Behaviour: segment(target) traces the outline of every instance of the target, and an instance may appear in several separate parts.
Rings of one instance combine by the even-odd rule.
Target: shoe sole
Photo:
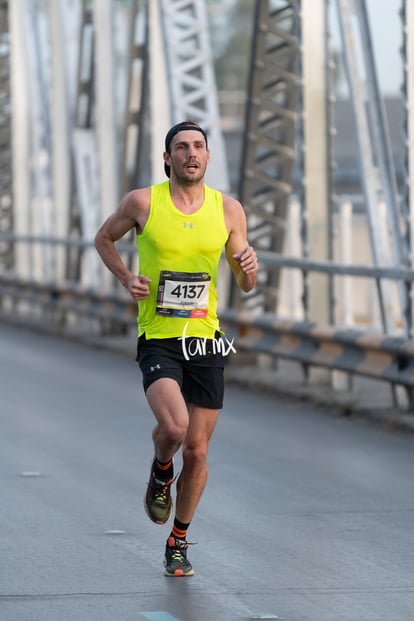
[[[185,572],[181,569],[177,569],[174,573],[169,572],[166,570],[164,571],[164,575],[168,577],[189,577],[194,575],[194,573],[193,569],[192,569],[187,572]]]

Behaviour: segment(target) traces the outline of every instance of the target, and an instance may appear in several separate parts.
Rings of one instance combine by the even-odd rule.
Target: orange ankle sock
[[[161,470],[168,470],[172,465],[172,459],[171,459],[167,462],[161,462],[157,459],[156,458],[156,463],[157,467]]]
[[[190,523],[184,523],[180,522],[177,518],[175,518],[171,533],[171,536],[183,540],[185,540],[187,535],[187,531],[189,527]]]

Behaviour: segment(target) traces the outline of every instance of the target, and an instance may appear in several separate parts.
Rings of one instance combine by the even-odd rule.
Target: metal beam
[[[130,9],[129,53],[128,62],[128,82],[126,100],[126,119],[124,131],[123,150],[123,160],[121,186],[122,195],[138,186],[149,185],[149,171],[144,158],[144,143],[149,141],[148,132],[144,132],[146,116],[149,108],[146,95],[149,86],[148,11],[148,4],[145,5],[145,9],[141,9],[139,0],[133,0]]]
[[[15,233],[24,235],[31,232],[29,215],[31,194],[29,166],[30,153],[29,140],[29,97],[28,82],[25,76],[28,74],[25,44],[25,22],[21,17],[26,15],[26,4],[21,0],[15,0],[9,4],[10,53],[11,67],[10,83],[11,91],[11,102],[13,113],[11,120],[12,134],[13,203],[13,226]],[[32,248],[23,245],[16,248],[15,253],[15,270],[22,276],[32,276]],[[18,205],[18,209],[14,209],[14,205]]]
[[[110,215],[116,207],[119,200],[119,177],[117,164],[118,158],[118,153],[116,135],[114,88],[114,60],[112,0],[94,0],[95,44],[95,57],[96,79],[95,83],[96,95],[96,106],[95,110],[96,122],[97,144],[99,156],[100,191],[100,213],[98,218],[104,219]]]
[[[10,77],[11,71],[10,52],[9,9],[7,1],[0,4],[0,230],[8,232],[13,231],[13,191],[11,129],[11,104]],[[8,242],[0,244],[0,266],[10,270],[14,265],[14,246]]]
[[[221,191],[229,191],[229,182],[223,137],[221,132],[217,91],[213,67],[212,54],[208,31],[208,19],[205,0],[160,0],[164,56],[166,61],[169,88],[172,124],[188,119],[198,123],[207,131],[211,157],[205,181]]]
[[[69,79],[69,65],[71,57],[75,55],[77,51],[69,35],[74,21],[79,30],[80,12],[80,3],[72,3],[69,8],[67,0],[48,0],[49,20],[49,32],[51,51],[51,70],[50,93],[52,162],[54,231],[58,237],[63,237],[69,234],[69,222],[73,197],[72,171],[73,157],[73,148],[71,126],[74,99],[71,95]],[[58,280],[66,277],[66,253],[63,248],[56,248],[56,276]]]
[[[150,105],[149,123],[151,128],[150,144],[151,164],[151,183],[158,183],[166,180],[164,169],[162,154],[165,135],[173,122],[171,114],[170,94],[168,84],[167,60],[168,54],[168,47],[163,36],[162,16],[160,2],[154,2],[149,1],[148,9],[149,31],[150,77],[151,88],[149,93]]]
[[[302,30],[303,130],[304,196],[305,200],[303,217],[306,228],[305,254],[317,260],[325,260],[330,258],[330,230],[331,216],[329,206],[328,130],[327,89],[327,42],[326,0],[302,0]],[[329,280],[321,274],[310,274],[307,280],[307,301],[306,316],[311,320],[329,324],[331,319],[330,314],[331,305]]]
[[[294,159],[299,85],[298,70],[300,40],[298,36],[300,24],[300,4],[294,0],[275,3],[268,0],[257,0],[256,5],[249,83],[248,87],[246,117],[239,196],[248,216],[249,239],[258,249],[280,252],[284,246],[288,201],[292,191],[291,174]],[[249,296],[249,305],[275,312],[278,302],[279,270],[261,270],[261,275],[254,295]],[[237,289],[232,290],[232,305],[238,305],[240,298]]]
[[[403,126],[405,137],[405,181],[403,191],[403,201],[405,205],[405,211],[408,215],[409,224],[407,227],[407,240],[410,250],[410,254],[409,261],[412,268],[414,265],[414,254],[412,245],[414,238],[414,0],[402,0],[402,8],[401,12],[403,32],[402,59],[403,61],[403,91],[405,117]],[[413,337],[414,316],[413,291],[412,286],[409,290],[411,329],[410,336]]]
[[[53,226],[51,157],[50,112],[48,96],[48,79],[47,68],[49,63],[50,51],[48,47],[47,26],[48,17],[45,11],[38,11],[36,5],[31,2],[21,16],[25,35],[25,51],[27,56],[26,77],[28,83],[29,111],[29,124],[28,129],[30,144],[29,159],[30,181],[30,199],[28,217],[28,221],[31,232],[47,234],[51,234]],[[40,246],[34,248],[31,259],[30,268],[36,277],[49,279],[56,276],[56,269],[55,258],[50,248]]]
[[[389,142],[387,124],[381,95],[379,89],[365,0],[337,0],[339,22],[342,40],[342,47],[356,124],[359,155],[373,260],[375,265],[384,266],[392,261],[396,264],[407,264],[408,256],[406,240],[400,227],[406,227],[406,218],[398,206],[394,167]],[[401,284],[398,288],[400,300],[400,308],[396,314],[391,301],[392,295],[388,282],[378,281],[377,285],[382,327],[386,332],[395,329],[396,315],[402,318],[405,333],[409,332],[409,327],[407,291]],[[381,199],[385,200],[387,220],[387,232],[381,225],[381,220],[378,216],[378,209]]]

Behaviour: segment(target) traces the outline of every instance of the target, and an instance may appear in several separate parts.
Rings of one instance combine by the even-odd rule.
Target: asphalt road
[[[150,437],[153,421],[145,401],[134,357],[96,349],[0,323],[0,621],[239,621],[271,619],[290,621],[414,621],[414,434],[387,431],[360,421],[344,419],[308,404],[248,392],[228,385],[225,404],[211,447],[209,483],[189,532],[189,540],[198,543],[188,550],[196,574],[189,578],[165,578],[162,565],[163,549],[170,528],[153,525],[145,515],[142,503],[152,452]]]

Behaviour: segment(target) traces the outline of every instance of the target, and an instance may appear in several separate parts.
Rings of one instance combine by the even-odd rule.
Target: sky
[[[377,66],[378,75],[383,91],[389,93],[396,93],[400,91],[401,87],[403,62],[400,50],[402,43],[402,24],[399,12],[403,0],[368,0],[368,9],[371,22],[375,28],[373,35],[373,40]]]
[[[400,93],[402,83],[403,75],[402,71],[403,65],[402,57],[400,51],[402,43],[402,24],[399,12],[404,0],[366,0],[367,7],[369,18],[378,78],[382,92],[388,95]],[[339,36],[336,26],[334,16],[333,23],[333,31],[332,42]],[[332,1],[334,11],[336,11],[336,2]]]

